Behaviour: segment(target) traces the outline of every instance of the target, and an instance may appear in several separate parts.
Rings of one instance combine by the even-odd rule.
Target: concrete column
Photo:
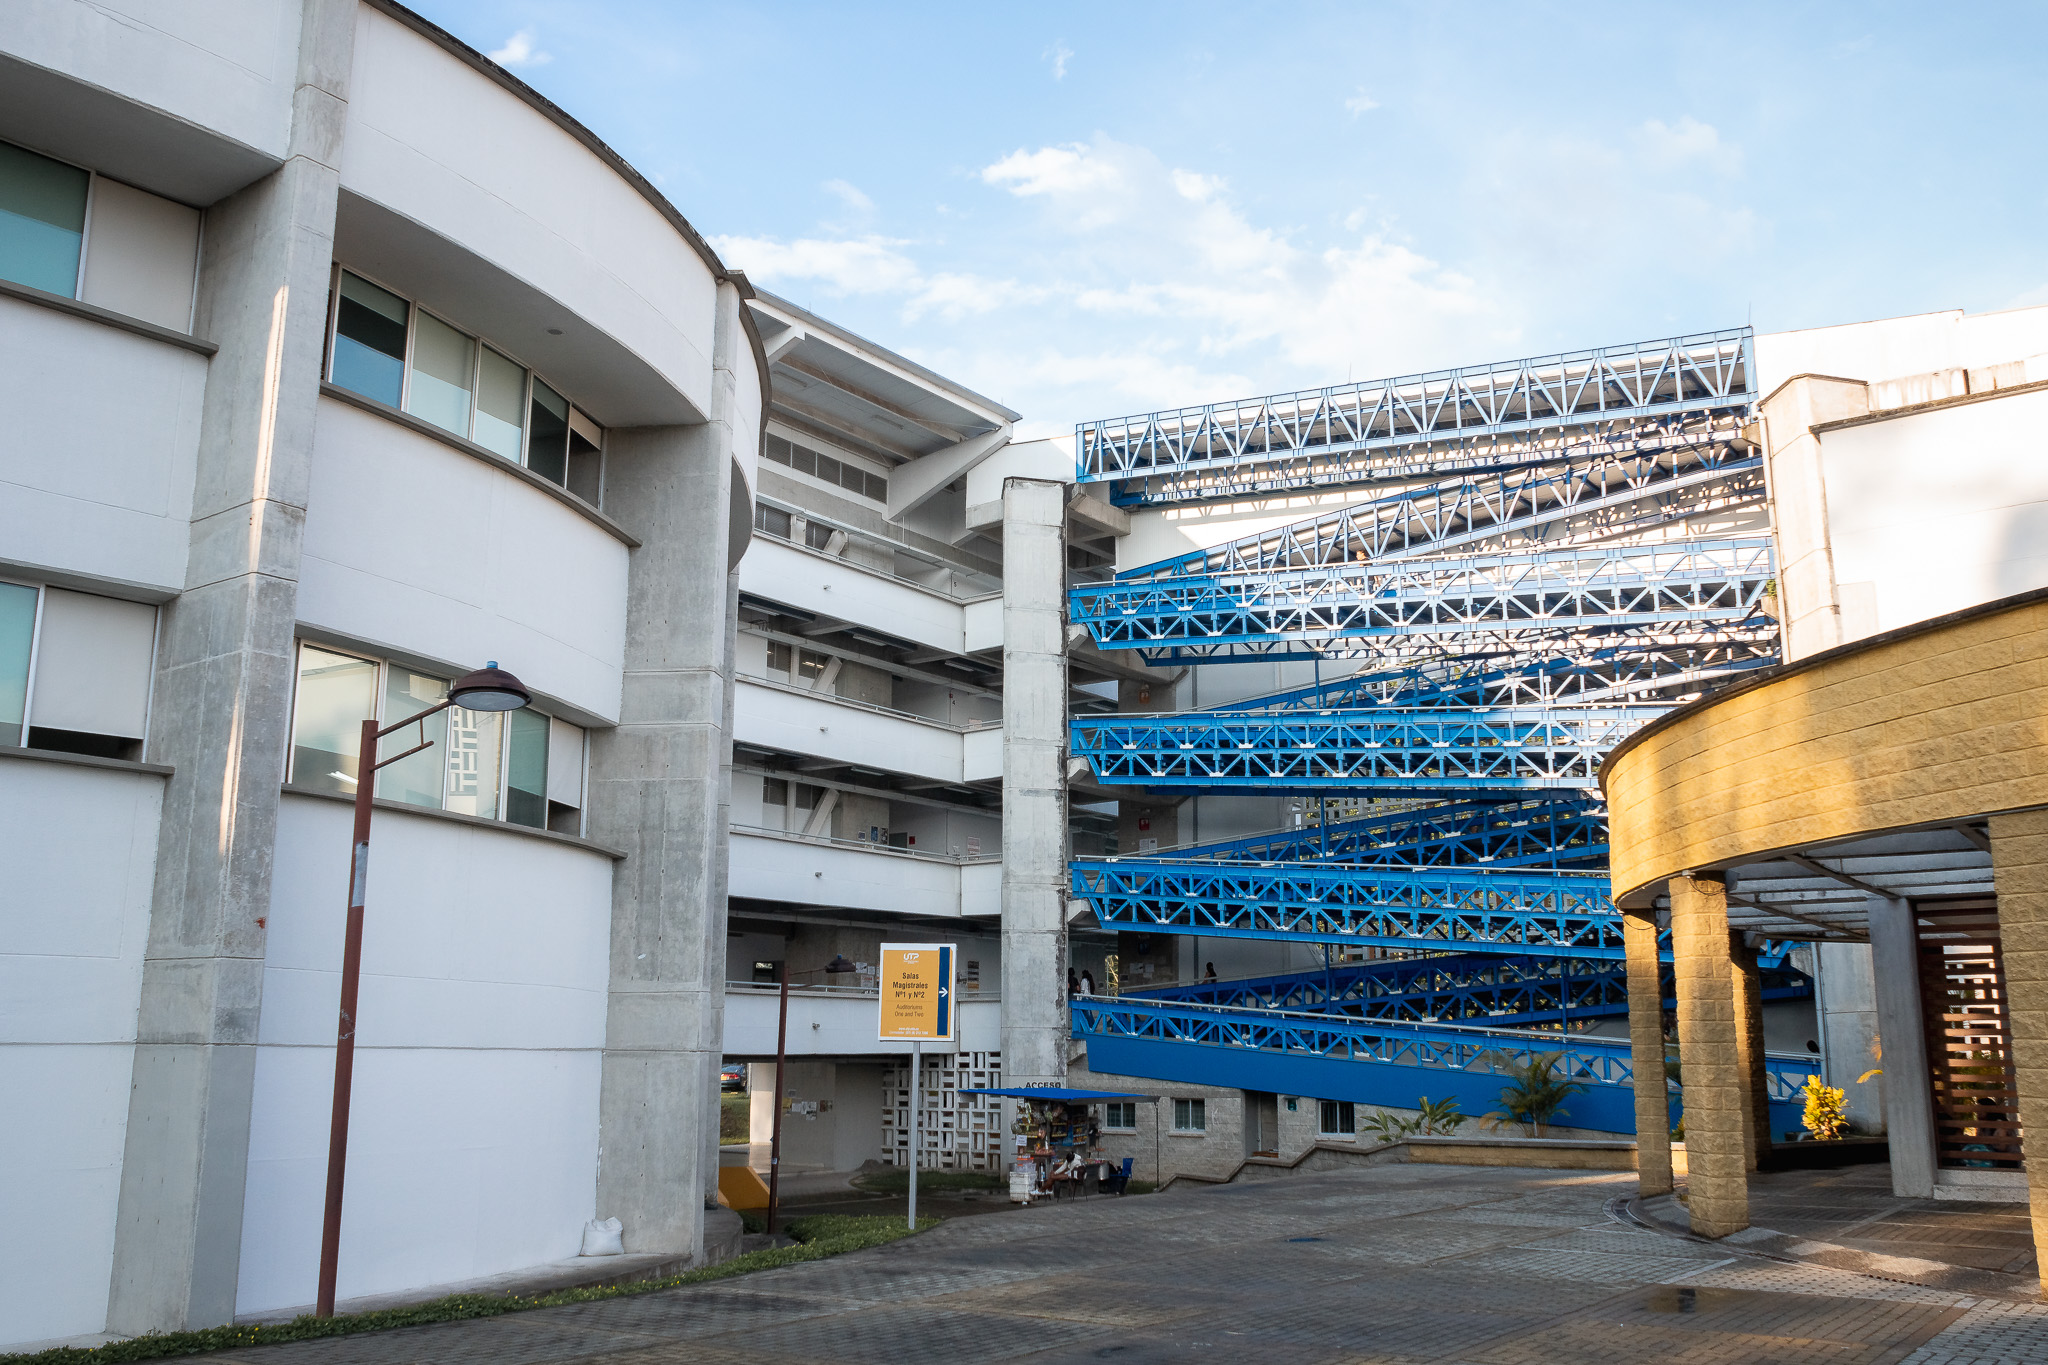
[[[722,728],[719,804],[714,823],[714,839],[712,904],[716,906],[722,932],[728,900],[734,717],[736,686],[730,684],[736,671],[737,633],[740,588],[738,571],[729,570],[726,582],[724,659],[721,670],[726,683]],[[705,1078],[709,1088],[705,1101],[709,1118],[702,1131],[705,1209],[715,1207],[717,1198],[722,1098],[720,1067],[713,1066]],[[718,986],[712,1001],[709,1026],[720,1040],[720,1066],[722,1057],[725,958],[723,940],[714,945],[714,971]]]
[[[1634,1093],[1640,1195],[1647,1196],[1669,1193],[1673,1187],[1669,1105],[1665,1071],[1666,1046],[1663,1033],[1656,918],[1653,911],[1625,911],[1623,923],[1627,973],[1628,1015]]]
[[[1070,1030],[1065,1007],[1067,820],[1065,783],[1067,670],[1064,649],[1065,605],[1065,484],[1012,477],[1004,488],[1004,728],[1002,871],[1003,954],[1002,1049],[1006,1085],[1063,1082]]]
[[[1828,1083],[1845,1091],[1845,1110],[1854,1129],[1872,1133],[1883,1130],[1886,1122],[1885,1075],[1860,1083],[1856,1079],[1874,1068],[1881,1068],[1877,1007],[1870,946],[1861,942],[1815,943],[1816,975],[1816,1001],[1823,1053],[1821,1072]]]
[[[2048,811],[2032,810],[1989,820],[2002,955],[2021,1119],[2028,1142],[2031,1219],[2044,1296],[2048,1296],[2048,1246],[2048,1157],[2041,1154],[2048,1149]]]
[[[730,753],[729,536],[735,401],[734,346],[743,345],[737,290],[720,286],[710,421],[698,426],[612,430],[608,435],[606,507],[643,544],[631,553],[621,721],[615,730],[593,732],[588,836],[628,853],[614,875],[610,983],[600,1102],[597,1214],[622,1218],[626,1251],[701,1254],[706,1191],[716,1178],[717,1074],[721,1058],[726,912],[723,896]]]
[[[1757,1171],[1770,1153],[1772,1139],[1764,1039],[1760,973],[1756,953],[1741,931],[1730,931],[1729,950],[1739,1066],[1741,1081],[1739,1100],[1742,1117],[1746,1170]]]
[[[1732,965],[1730,961],[1725,886],[1721,877],[1704,875],[1671,879],[1672,936],[1683,1081],[1684,1117],[1688,1159],[1688,1204],[1693,1232],[1718,1239],[1749,1225],[1740,1058]]]
[[[210,363],[202,410],[185,586],[163,615],[147,756],[175,767],[163,803],[109,1289],[108,1329],[123,1334],[208,1327],[232,1321],[237,1286],[255,1058],[278,804],[288,744],[297,588],[318,394],[341,149],[356,13],[354,0],[306,0],[289,157],[281,168],[208,210],[195,330],[221,347]]]
[[[1933,1198],[1937,1163],[1932,1108],[1932,1092],[1919,987],[1917,927],[1909,903],[1900,899],[1872,896],[1867,901],[1876,1009],[1885,1075],[1885,1115],[1894,1192],[1902,1197]],[[1854,1086],[1855,1076],[1843,1076],[1836,1082],[1846,1090]]]

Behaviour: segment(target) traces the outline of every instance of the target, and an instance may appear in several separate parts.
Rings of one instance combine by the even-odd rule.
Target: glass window
[[[819,453],[815,457],[815,476],[826,483],[839,484],[841,466],[839,461],[832,457]]]
[[[790,467],[800,472],[811,474],[815,474],[817,456],[815,452],[805,447],[791,443],[789,463]]]
[[[765,533],[787,540],[791,533],[791,515],[788,511],[763,504],[756,504],[756,528]]]
[[[522,460],[523,417],[526,403],[526,370],[490,347],[482,347],[473,439],[479,444],[516,463]]]
[[[1173,1127],[1176,1132],[1201,1132],[1206,1130],[1205,1099],[1175,1099],[1174,1104],[1174,1114]]]
[[[1319,1102],[1318,1129],[1320,1135],[1343,1136],[1355,1135],[1356,1130],[1355,1103],[1323,1100]]]
[[[527,464],[533,472],[559,485],[566,483],[568,462],[569,406],[566,400],[536,377],[532,384]]]
[[[445,808],[452,812],[490,819],[497,819],[503,713],[482,712],[456,707],[446,713],[450,718],[447,740]]]
[[[1104,1128],[1108,1130],[1136,1130],[1136,1102],[1109,1102],[1105,1106]]]
[[[792,659],[791,645],[780,642],[771,641],[767,643],[766,656],[767,669],[772,672],[777,672],[787,675],[790,670]]]
[[[72,298],[77,288],[89,182],[88,172],[6,143],[0,143],[0,278]]]
[[[29,668],[38,594],[34,587],[0,582],[0,745],[21,746]]]
[[[798,652],[798,676],[807,681],[814,680],[822,676],[827,664],[827,656],[811,651],[803,650]]]
[[[397,408],[401,402],[409,304],[403,299],[344,270],[341,275],[331,378],[334,384]]]
[[[769,460],[785,465],[792,464],[792,447],[789,441],[769,434],[764,440],[764,454]]]
[[[763,778],[763,804],[774,806],[788,806],[788,783],[786,779]]]
[[[476,347],[475,340],[422,311],[416,315],[412,362],[413,370],[406,398],[405,410],[459,436],[469,436]]]
[[[833,534],[834,528],[821,522],[809,521],[806,525],[806,543],[810,548],[822,550],[827,548]]]
[[[361,723],[373,715],[378,667],[373,662],[302,644],[299,653],[299,670],[294,713],[291,780],[295,785],[354,796],[358,772]]]
[[[533,828],[547,828],[547,779],[550,724],[548,716],[528,708],[506,713],[507,775],[504,819]]]
[[[886,477],[870,474],[865,475],[865,494],[868,498],[886,503],[888,499],[887,482]]]
[[[841,487],[858,494],[865,496],[867,472],[851,464],[841,463],[839,471],[839,483]]]
[[[402,753],[418,744],[423,736],[435,747],[406,757],[381,770],[377,775],[376,796],[432,808],[441,808],[448,712],[442,711],[415,726],[389,736],[379,745],[382,756]],[[416,673],[395,664],[386,667],[381,723],[389,726],[434,706],[448,695],[449,682],[444,679]]]

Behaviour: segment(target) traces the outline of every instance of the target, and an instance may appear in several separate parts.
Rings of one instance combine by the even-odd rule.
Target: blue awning
[[[1105,1092],[1049,1087],[1016,1087],[1012,1088],[964,1089],[957,1093],[965,1095],[981,1095],[1069,1103],[1082,1103],[1118,1100],[1156,1102],[1157,1096],[1120,1092]]]

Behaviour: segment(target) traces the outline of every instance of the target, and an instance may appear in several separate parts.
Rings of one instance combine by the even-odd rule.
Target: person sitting
[[[1206,966],[1205,974],[1203,978],[1205,982],[1214,982],[1218,980],[1217,972],[1213,962],[1208,962]]]

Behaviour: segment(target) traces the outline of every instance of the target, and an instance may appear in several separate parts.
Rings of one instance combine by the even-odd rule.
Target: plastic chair
[[[1127,1185],[1132,1177],[1134,1158],[1124,1157],[1120,1171],[1111,1173],[1103,1178],[1101,1188],[1103,1193],[1113,1193],[1120,1196],[1125,1194]]]

